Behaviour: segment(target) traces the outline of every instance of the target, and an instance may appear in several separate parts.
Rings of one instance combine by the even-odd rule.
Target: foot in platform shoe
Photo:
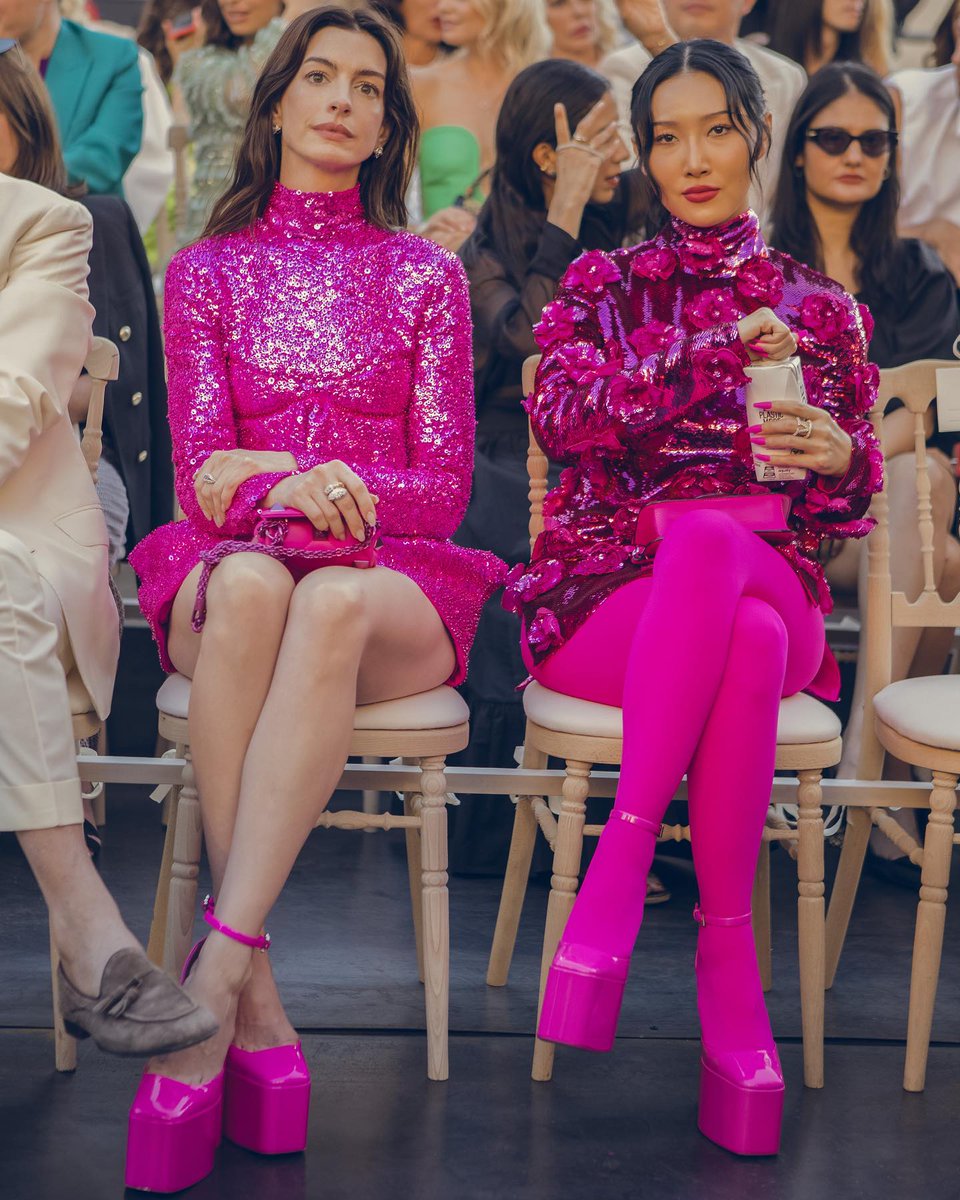
[[[200,1005],[149,960],[141,949],[125,948],[112,955],[104,967],[98,996],[84,995],[68,979],[61,964],[57,979],[60,1005],[66,1030],[76,1038],[92,1037],[101,1050],[124,1056],[145,1056],[172,1052],[205,1041],[217,1031],[218,1023],[209,1011]]]
[[[785,1084],[765,1007],[749,913],[724,918],[705,913],[698,906],[693,915],[700,925],[696,964],[699,1008],[703,1033],[698,1126],[705,1137],[739,1155],[773,1155],[779,1151]]]
[[[231,1141],[247,1149],[267,1156],[302,1152],[306,1148],[311,1084],[310,1074],[300,1043],[291,1044],[251,1051],[232,1045],[228,1050],[225,1073],[224,1135]]]

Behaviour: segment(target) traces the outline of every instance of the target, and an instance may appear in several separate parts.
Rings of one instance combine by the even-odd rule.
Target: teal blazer
[[[85,182],[92,193],[122,195],[122,177],[141,146],[143,120],[142,87],[136,42],[94,31],[64,19],[44,76],[59,127],[63,153],[71,182]]]

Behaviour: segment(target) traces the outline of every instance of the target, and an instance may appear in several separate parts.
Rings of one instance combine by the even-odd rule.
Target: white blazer
[[[109,581],[107,534],[103,515],[66,406],[89,349],[93,311],[87,299],[87,260],[91,244],[91,218],[83,207],[35,184],[0,174],[0,527],[20,539],[34,557],[39,574],[51,585],[60,602],[79,675],[100,718],[109,713],[119,647],[119,620]]]

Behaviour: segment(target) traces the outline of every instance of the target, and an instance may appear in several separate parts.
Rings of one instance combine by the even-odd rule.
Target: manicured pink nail
[[[770,462],[771,460],[770,456],[758,453],[754,456],[757,460],[765,462]]]
[[[766,439],[763,437],[754,436],[750,438],[751,444],[766,446]]]
[[[766,401],[755,402],[754,408],[761,410],[770,410],[772,406],[772,402]]]
[[[755,424],[757,425],[748,426],[746,430],[750,433],[761,433],[763,430],[763,426],[760,424]]]

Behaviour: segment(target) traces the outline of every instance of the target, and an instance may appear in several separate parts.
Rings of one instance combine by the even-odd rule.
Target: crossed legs
[[[454,667],[454,648],[435,609],[412,580],[381,566],[367,571],[332,566],[312,572],[296,584],[286,568],[266,556],[240,553],[222,561],[210,577],[205,628],[198,636],[189,625],[199,571],[188,577],[176,598],[170,624],[170,655],[179,670],[193,679],[190,714],[191,744],[219,918],[231,928],[256,934],[263,926],[303,844],[328,801],[346,760],[356,705],[425,691],[447,680]],[[268,958],[216,934],[210,938],[190,978],[190,990],[221,1019],[221,1032],[206,1044],[154,1062],[149,1069],[193,1085],[217,1075],[234,1032],[242,1048],[254,1050],[295,1040],[273,983]]]

